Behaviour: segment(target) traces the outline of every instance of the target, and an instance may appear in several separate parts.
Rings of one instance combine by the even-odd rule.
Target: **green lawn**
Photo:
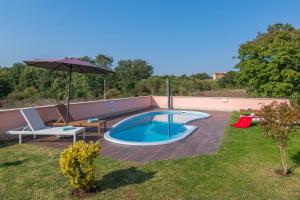
[[[274,170],[282,167],[276,145],[265,139],[262,135],[259,127],[255,126],[245,130],[228,127],[225,132],[222,144],[217,154],[191,157],[182,159],[152,162],[144,165],[122,161],[116,161],[105,158],[96,159],[97,170],[98,190],[97,196],[91,197],[97,199],[300,199],[300,168],[296,168],[293,175],[289,177],[285,177],[275,174]],[[0,199],[72,199],[67,179],[61,173],[59,167],[59,150],[55,149],[39,147],[34,145],[11,145],[7,143],[1,143],[0,150]],[[287,150],[291,165],[300,165],[300,134],[293,137]],[[238,115],[233,115],[232,122],[236,119]]]

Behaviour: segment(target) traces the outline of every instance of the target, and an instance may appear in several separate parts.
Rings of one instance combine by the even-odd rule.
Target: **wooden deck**
[[[209,154],[214,153],[218,150],[224,131],[224,129],[228,123],[230,112],[204,111],[212,115],[209,118],[197,120],[188,124],[198,126],[198,129],[184,139],[174,143],[161,145],[149,146],[132,146],[117,144],[104,140],[103,136],[98,138],[97,130],[92,128],[87,130],[86,139],[88,141],[96,141],[100,138],[101,144],[101,156],[109,157],[113,159],[128,160],[139,162],[146,162],[154,160],[172,159],[201,154]],[[23,143],[28,143],[57,148],[64,148],[71,144],[72,144],[72,138],[67,138],[47,137],[37,138],[34,142],[31,136],[23,139]],[[107,127],[109,128],[117,122],[133,114],[138,114],[136,113],[130,114],[108,119]],[[78,139],[80,139],[79,135]]]

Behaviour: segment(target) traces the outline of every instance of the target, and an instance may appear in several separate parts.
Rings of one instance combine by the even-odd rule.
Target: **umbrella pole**
[[[69,70],[69,77],[68,90],[67,105],[67,116],[66,114],[67,118],[66,125],[68,125],[69,119],[69,114],[70,100],[71,85],[72,71],[72,65]]]

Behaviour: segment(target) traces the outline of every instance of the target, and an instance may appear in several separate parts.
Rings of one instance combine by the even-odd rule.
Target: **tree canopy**
[[[206,73],[195,73],[197,74],[192,74],[192,77],[195,78],[203,80],[210,79],[211,79],[211,76]]]
[[[112,67],[113,59],[112,57],[107,56],[103,54],[98,54],[95,59],[95,63],[106,67],[106,68],[110,68]]]
[[[298,106],[291,105],[286,102],[280,103],[275,101],[268,105],[263,105],[261,109],[256,113],[258,118],[258,125],[262,127],[264,136],[267,138],[271,139],[278,145],[284,170],[283,169],[283,174],[287,174],[289,172],[288,166],[288,162],[286,156],[285,149],[287,145],[291,135],[296,132],[296,126],[300,119],[300,111]]]
[[[132,60],[128,59],[119,61],[114,69],[115,73],[105,75],[85,74],[74,73],[72,77],[72,83],[71,98],[80,99],[95,99],[102,98],[104,94],[104,79],[106,79],[107,85],[106,97],[111,98],[145,95],[166,95],[166,81],[168,77],[171,77],[173,95],[199,95],[201,91],[214,90],[219,88],[218,83],[212,80],[208,74],[204,73],[199,73],[191,75],[176,76],[157,76],[153,76],[153,67],[147,61],[140,59]],[[15,63],[12,67],[0,68],[0,100],[5,99],[5,105],[13,106],[20,101],[21,105],[23,101],[31,104],[37,102],[43,103],[45,99],[49,100],[60,101],[65,100],[67,93],[67,73],[58,71],[53,71],[31,67],[27,67],[22,63]],[[79,59],[93,63],[103,64],[107,56],[107,65],[109,68],[113,60],[111,57],[100,54],[94,58],[87,56],[83,56]]]
[[[138,81],[149,78],[152,75],[153,71],[153,67],[145,61],[143,60],[138,59],[136,60],[119,60],[118,64],[116,68],[115,67],[116,77],[118,81],[118,85],[121,89],[123,93],[126,93],[133,89]]]
[[[237,81],[242,85],[246,87],[251,91],[260,96],[273,97],[286,97],[300,91],[300,30],[295,28],[289,24],[282,24],[278,24],[270,25],[265,33],[258,33],[256,38],[241,45],[238,52],[238,58],[240,61],[235,67],[240,70],[237,76]]]
[[[225,74],[224,75],[223,77],[218,80],[218,85],[219,83],[220,87],[225,88],[235,88],[237,85],[236,80],[236,76],[237,72],[233,71],[230,71]]]
[[[8,80],[8,75],[7,75],[8,73],[6,69],[0,67],[0,99],[1,99],[8,95],[13,90],[12,85],[9,79]]]

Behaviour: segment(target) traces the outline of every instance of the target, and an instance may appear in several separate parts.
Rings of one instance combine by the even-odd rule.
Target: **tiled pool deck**
[[[117,144],[104,140],[103,135],[100,137],[101,147],[101,154],[102,156],[120,160],[129,160],[139,162],[146,162],[154,160],[172,159],[201,154],[208,154],[215,153],[218,149],[221,142],[225,127],[227,126],[230,115],[230,112],[207,111],[203,111],[211,115],[209,118],[192,121],[190,124],[198,127],[198,129],[190,135],[182,140],[174,143],[161,145],[149,146],[132,146]],[[31,136],[23,139],[23,143],[30,143],[38,145],[59,148],[64,148],[71,144],[72,144],[72,138],[65,138],[47,137],[37,138],[34,142]],[[86,141],[97,141],[99,138],[96,130],[88,129],[86,136]],[[114,124],[123,119],[129,116],[138,113],[134,113],[108,119],[107,127],[109,128]],[[80,135],[77,139],[81,139]]]

